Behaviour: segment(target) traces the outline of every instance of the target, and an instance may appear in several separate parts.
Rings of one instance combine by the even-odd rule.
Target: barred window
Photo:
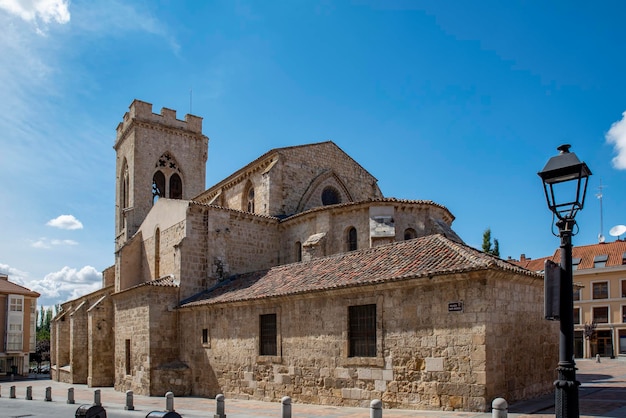
[[[266,314],[264,315],[260,315],[260,336],[259,340],[260,344],[259,351],[260,355],[273,356],[277,356],[277,329],[276,314]]]
[[[371,304],[367,305],[349,306],[349,357],[376,357],[376,304]]]

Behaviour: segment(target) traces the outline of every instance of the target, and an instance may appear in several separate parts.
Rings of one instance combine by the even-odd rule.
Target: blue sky
[[[163,107],[177,109],[179,118],[190,112],[204,118],[204,133],[210,137],[207,188],[272,148],[332,140],[376,177],[385,196],[410,199],[428,199],[443,204],[457,217],[452,227],[470,245],[480,248],[486,227],[498,239],[502,258],[539,257],[551,254],[560,242],[551,233],[551,215],[546,206],[538,173],[561,143],[570,143],[574,152],[592,169],[587,204],[577,218],[581,232],[573,240],[578,245],[595,243],[601,231],[608,239],[610,227],[626,223],[626,53],[626,4],[622,1],[583,2],[495,1],[130,1],[0,0],[0,165],[0,272],[41,293],[40,304],[51,305],[100,287],[100,272],[114,262],[114,130],[134,98],[153,103],[155,113]],[[603,229],[597,192],[603,184]]]

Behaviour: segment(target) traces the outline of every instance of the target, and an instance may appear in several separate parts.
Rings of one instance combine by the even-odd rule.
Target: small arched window
[[[295,243],[295,258],[297,262],[303,261],[302,260],[302,245],[300,241],[299,241]]]
[[[356,228],[352,227],[350,227],[347,232],[347,245],[348,251],[352,251],[357,250],[357,232]]]
[[[170,184],[169,195],[171,199],[182,199],[183,192],[182,191],[182,181],[180,177],[177,173],[174,173],[170,178]]]
[[[160,230],[158,227],[155,232],[154,239],[154,279],[158,279],[160,276]]]
[[[247,211],[250,212],[254,213],[255,211],[255,195],[254,188],[250,187],[247,194]]]
[[[408,240],[413,239],[417,237],[417,235],[416,231],[412,228],[407,228],[404,232],[404,240]]]
[[[341,203],[341,198],[339,192],[335,188],[331,186],[327,186],[327,187],[323,189],[321,198],[322,200],[322,204],[326,206],[327,205],[331,205]]]
[[[153,196],[153,205],[161,197],[165,197],[165,184],[166,184],[164,175],[161,171],[157,171],[153,176],[152,192]]]

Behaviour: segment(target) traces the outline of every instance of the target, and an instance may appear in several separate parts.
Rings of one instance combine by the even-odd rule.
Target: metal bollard
[[[601,363],[600,356],[600,354],[596,354],[596,363]]]
[[[166,408],[165,408],[167,412],[173,412],[174,410],[174,396],[173,392],[167,392],[165,396],[166,398]]]
[[[101,406],[101,391],[98,389],[97,388],[94,392],[94,401],[93,405],[96,406]]]
[[[16,388],[15,386],[11,386],[10,389],[10,397],[11,399],[15,399],[16,397]]]
[[[74,388],[68,388],[68,397],[66,403],[69,404],[73,404],[75,403],[74,394]]]
[[[32,400],[32,386],[27,386],[26,390],[26,394],[25,399],[28,400]]]
[[[214,416],[214,418],[226,418],[225,409],[225,396],[222,394],[217,394],[215,400],[216,398],[216,412]]]
[[[291,418],[292,415],[291,410],[291,398],[288,396],[286,396],[281,399],[282,409],[282,418]]]
[[[378,399],[375,399],[370,402],[370,418],[382,418],[383,416],[382,405],[382,401]]]
[[[46,387],[45,390],[45,401],[52,401],[51,390],[53,388],[49,387]]]
[[[501,398],[497,398],[492,401],[492,418],[507,418],[508,414],[508,404],[505,399]]]
[[[133,392],[132,390],[128,390],[127,392],[126,390],[126,403],[124,409],[127,410],[134,410],[133,397]]]

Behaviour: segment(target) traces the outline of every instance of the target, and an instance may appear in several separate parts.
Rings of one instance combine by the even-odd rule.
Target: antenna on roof
[[[617,239],[620,240],[620,236],[626,232],[626,226],[624,225],[616,225],[610,229],[609,233],[611,236],[615,236],[619,238]]]
[[[598,187],[598,193],[596,193],[596,197],[599,199],[600,203],[600,231],[598,235],[598,239],[599,243],[603,243],[605,242],[605,238],[603,234],[603,208],[602,203],[603,195],[602,191],[607,186],[603,186],[600,178],[600,184]]]

